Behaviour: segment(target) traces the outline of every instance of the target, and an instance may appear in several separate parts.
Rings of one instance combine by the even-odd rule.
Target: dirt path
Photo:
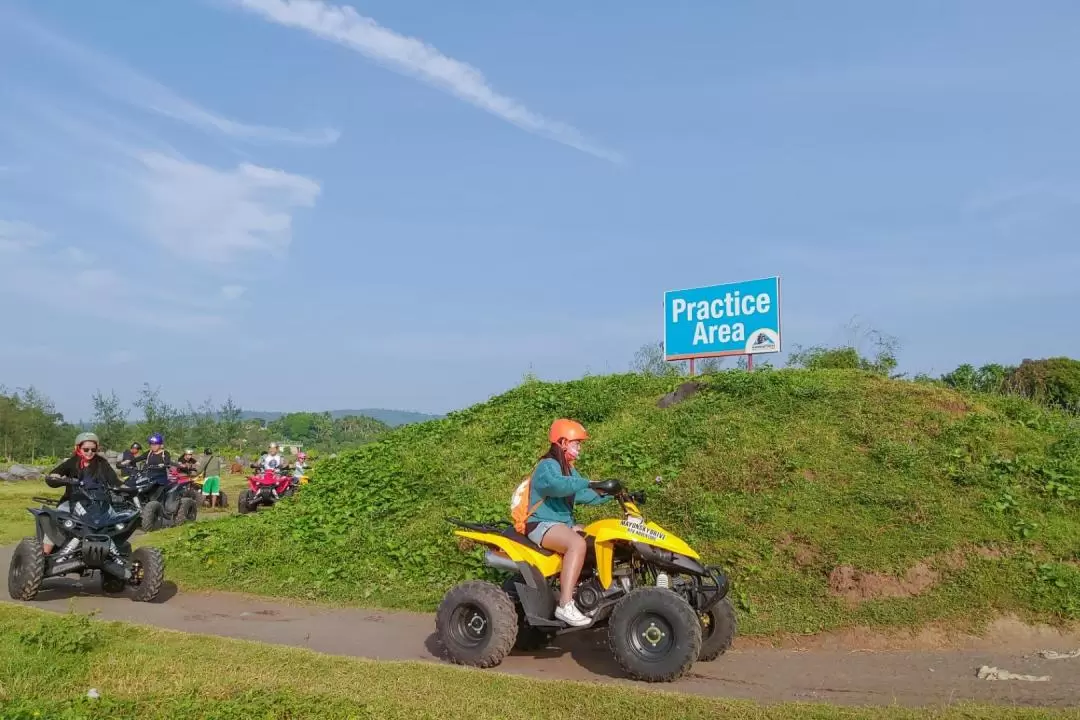
[[[557,639],[554,647],[538,653],[511,655],[498,671],[544,678],[628,683],[647,688],[762,701],[825,701],[842,704],[875,704],[928,705],[964,701],[1052,706],[1080,706],[1080,659],[1050,661],[1026,656],[1041,648],[1066,652],[1080,647],[1080,635],[1008,633],[998,633],[1010,642],[996,649],[989,640],[971,641],[961,650],[856,650],[882,644],[865,636],[837,635],[832,642],[812,641],[812,648],[765,648],[746,641],[715,662],[695,664],[691,676],[673,684],[655,685],[625,681],[608,653],[604,631],[569,634]],[[385,660],[440,661],[432,616],[412,613],[302,606],[230,593],[180,593],[170,582],[154,604],[135,603],[124,597],[104,597],[98,594],[98,580],[52,579],[34,602],[20,604],[66,613],[71,598],[79,611],[99,610],[99,618],[300,647],[327,653]],[[1050,682],[986,681],[975,678],[976,669],[985,664],[1020,673],[1051,676]],[[11,547],[0,549],[0,568],[6,575]]]

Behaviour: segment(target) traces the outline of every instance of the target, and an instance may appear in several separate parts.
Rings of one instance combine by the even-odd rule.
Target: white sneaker
[[[573,600],[565,605],[557,607],[554,612],[554,616],[572,626],[581,627],[591,624],[592,620],[584,615],[576,606]]]

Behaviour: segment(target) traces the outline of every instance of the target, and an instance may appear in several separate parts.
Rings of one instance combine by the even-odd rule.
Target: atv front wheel
[[[482,668],[498,666],[514,646],[518,628],[517,617],[512,600],[502,589],[490,583],[481,581],[470,581],[459,584],[448,591],[439,607],[436,618],[436,632],[451,660],[458,664]]]
[[[725,597],[704,615],[699,617],[702,627],[702,643],[701,650],[698,660],[705,662],[714,660],[729,649],[734,639],[737,629],[737,621],[734,609],[729,598]]]
[[[250,504],[253,494],[250,489],[245,489],[240,494],[237,501],[237,509],[240,514],[245,514],[253,511],[255,508]]]
[[[177,514],[177,524],[182,524],[186,522],[194,522],[197,520],[198,506],[195,500],[186,497],[181,499]]]
[[[8,578],[8,588],[10,597],[15,600],[29,601],[35,599],[44,578],[45,557],[42,543],[35,538],[28,537],[21,540],[14,550],[9,567]]]
[[[158,549],[153,547],[144,546],[138,548],[133,552],[131,557],[133,569],[132,579],[130,583],[135,589],[131,599],[138,602],[150,602],[158,595],[164,582],[164,560],[162,552]]]
[[[152,532],[161,528],[163,523],[164,515],[164,509],[161,503],[155,500],[146,503],[141,509],[140,522],[141,529],[147,533]]]
[[[101,572],[101,584],[103,592],[109,594],[117,594],[123,592],[127,584],[125,580],[105,572]]]
[[[620,667],[632,678],[649,682],[671,682],[684,675],[699,656],[702,642],[701,624],[695,612],[684,598],[669,590],[655,587],[644,587],[634,590],[617,603],[611,615],[608,628],[609,646]]]

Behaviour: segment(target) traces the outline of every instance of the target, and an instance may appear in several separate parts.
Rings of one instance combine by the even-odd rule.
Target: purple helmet
[[[148,439],[149,444],[154,445],[163,445],[163,436],[159,433],[153,433]]]

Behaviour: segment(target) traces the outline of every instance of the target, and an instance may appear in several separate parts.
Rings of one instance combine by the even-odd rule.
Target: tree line
[[[299,412],[286,414],[270,422],[257,418],[245,419],[241,408],[230,396],[224,403],[215,404],[210,398],[198,406],[177,407],[161,398],[160,390],[145,383],[132,405],[126,407],[113,390],[108,393],[98,391],[92,396],[93,416],[91,422],[78,425],[66,421],[46,395],[33,387],[10,391],[0,385],[0,457],[8,461],[35,462],[40,459],[64,456],[71,452],[75,436],[82,430],[91,430],[98,435],[103,449],[121,451],[136,441],[146,447],[148,437],[154,433],[163,434],[167,448],[175,453],[189,447],[200,451],[207,446],[221,453],[254,454],[262,452],[271,441],[291,441],[317,453],[330,453],[359,446],[376,438],[391,428],[374,418],[359,416],[334,418],[328,413]]]

